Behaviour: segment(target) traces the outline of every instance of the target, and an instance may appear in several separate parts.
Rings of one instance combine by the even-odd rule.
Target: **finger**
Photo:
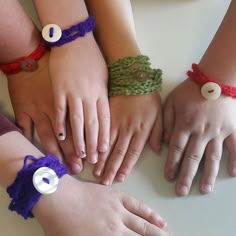
[[[148,138],[148,133],[142,132],[138,132],[140,133],[135,134],[132,139],[129,145],[128,149],[126,153],[123,161],[120,167],[116,176],[116,180],[120,182],[123,182],[128,176],[138,160]]]
[[[81,158],[76,154],[72,137],[71,130],[68,126],[67,128],[67,136],[65,140],[60,142],[59,143],[64,155],[65,161],[70,167],[72,175],[73,174],[79,174],[83,169],[83,162]]]
[[[184,155],[182,164],[181,168],[176,184],[176,193],[180,196],[184,196],[188,195],[191,186],[194,178],[198,169],[199,165],[204,153],[207,143],[207,142],[203,137],[197,136],[192,136],[190,139]]]
[[[123,231],[125,232],[122,231],[122,235],[129,236],[140,236],[140,234],[138,234],[132,230],[130,229],[126,226],[125,225],[123,226],[127,228]]]
[[[55,136],[56,136],[58,140],[62,141],[65,140],[66,136],[65,119],[66,121],[67,104],[66,97],[62,94],[56,94],[55,98],[54,96],[55,106]]]
[[[169,236],[169,234],[163,231],[161,228],[154,225],[135,215],[131,215],[133,216],[128,217],[124,223],[126,226],[132,230],[140,235],[147,236]]]
[[[167,99],[167,101],[164,108],[164,140],[167,143],[171,142],[170,141],[171,135],[173,131],[174,127],[175,116],[174,113],[174,107],[172,99]]]
[[[101,98],[103,99],[99,99],[97,103],[98,115],[99,127],[98,146],[98,151],[101,152],[105,152],[108,150],[109,144],[110,126],[110,116],[109,103],[107,98]]]
[[[93,172],[96,177],[101,177],[103,175],[106,163],[109,156],[114,147],[115,143],[117,142],[118,134],[118,129],[114,128],[111,128],[110,143],[108,149],[108,151],[103,153],[99,153],[99,156],[98,161],[95,166]]]
[[[179,169],[180,163],[184,153],[186,145],[187,145],[189,137],[189,134],[184,132],[178,132],[176,130],[171,138],[168,150],[168,154],[164,172],[165,172],[165,176],[167,180],[173,180],[176,176]]]
[[[27,113],[17,113],[16,111],[15,116],[16,122],[18,127],[22,130],[24,136],[31,142],[32,142],[33,138],[33,125],[31,117],[26,114]]]
[[[128,149],[132,137],[131,133],[127,133],[123,131],[123,129],[121,130],[116,143],[114,147],[106,164],[105,171],[104,169],[104,174],[102,178],[101,183],[105,185],[111,185],[122,163]]]
[[[124,206],[127,210],[135,215],[140,217],[146,221],[158,227],[162,228],[166,227],[167,224],[165,220],[158,214],[149,207],[134,198],[129,196],[125,196],[124,198],[123,196],[122,202]]]
[[[228,170],[230,176],[235,177],[236,177],[236,132],[235,132],[229,136],[225,141],[225,143],[229,153],[229,157]]]
[[[151,132],[150,138],[149,139],[150,145],[153,150],[153,151],[157,152],[159,151],[161,146],[161,142],[163,131],[163,127],[162,112],[160,108],[160,110],[156,120]]]
[[[214,139],[210,141],[207,145],[206,152],[205,151],[204,167],[203,174],[200,183],[200,192],[204,194],[207,194],[213,191],[214,187],[214,184],[219,170],[220,162],[222,155],[223,144],[222,140],[218,138],[219,139]]]
[[[37,118],[37,120],[33,120],[35,124],[35,128],[39,137],[41,144],[44,149],[46,153],[48,153],[52,154],[56,156],[62,160],[62,154],[56,138],[54,134],[53,129],[50,122],[49,118],[45,115],[39,115]]]
[[[96,104],[89,104],[85,102],[83,105],[84,112],[85,130],[86,150],[87,157],[87,161],[92,164],[94,164],[97,162],[98,158],[98,153],[97,149],[98,141],[98,124],[97,109]]]
[[[81,100],[77,101],[75,99],[71,99],[71,102],[70,100],[68,101],[69,105],[70,115],[70,122],[73,138],[74,145],[75,151],[78,157],[83,158],[86,156],[85,146],[84,137],[84,119],[83,106]]]

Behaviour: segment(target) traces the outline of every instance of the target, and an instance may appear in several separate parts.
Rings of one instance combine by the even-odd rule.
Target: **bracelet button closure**
[[[215,100],[219,98],[221,94],[221,87],[216,83],[212,82],[208,82],[204,84],[201,88],[201,93],[203,97],[207,100]]]
[[[59,179],[56,173],[53,169],[46,167],[42,167],[38,169],[37,169],[34,174],[33,177],[33,184],[36,190],[40,193],[44,195],[46,195],[54,193],[57,189],[59,183]]]
[[[150,79],[149,75],[147,73],[143,71],[139,71],[135,73],[133,79],[137,81],[142,82],[146,81]]]
[[[42,36],[45,41],[52,43],[59,41],[59,40],[62,36],[62,31],[60,27],[58,25],[54,24],[49,24],[45,26],[44,26],[42,30]]]

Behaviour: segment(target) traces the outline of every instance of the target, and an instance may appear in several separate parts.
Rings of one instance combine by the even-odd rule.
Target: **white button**
[[[55,171],[47,167],[42,167],[35,171],[35,172],[33,176],[33,184],[37,191],[44,195],[50,194],[54,193],[57,189],[59,183],[59,179]]]
[[[204,98],[208,100],[215,100],[219,98],[221,94],[221,88],[217,83],[211,82],[207,82],[209,83],[204,84],[201,89],[201,93]]]
[[[53,42],[57,42],[61,37],[62,35],[62,31],[60,27],[58,25],[54,24],[49,24],[45,26],[44,26],[42,30],[42,37],[43,37],[45,41],[53,43]]]

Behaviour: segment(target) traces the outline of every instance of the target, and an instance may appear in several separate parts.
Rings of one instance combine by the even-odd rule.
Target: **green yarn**
[[[120,59],[108,65],[109,75],[109,96],[132,95],[141,95],[150,94],[161,90],[162,78],[162,71],[159,69],[152,69],[150,66],[150,60],[148,56],[140,55],[136,57],[128,57]]]

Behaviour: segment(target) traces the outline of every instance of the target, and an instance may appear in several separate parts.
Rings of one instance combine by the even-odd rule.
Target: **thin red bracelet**
[[[36,49],[29,55],[24,57],[22,57],[11,63],[1,64],[0,66],[0,70],[2,70],[5,74],[9,75],[11,74],[15,74],[23,70],[23,71],[30,72],[35,71],[38,67],[37,59],[38,61],[44,54],[46,50],[46,47],[44,42],[40,42],[40,43]]]
[[[192,71],[188,71],[187,74],[189,77],[190,78],[195,81],[195,82],[201,86],[205,85],[207,83],[211,82],[217,84],[221,89],[221,93],[225,95],[230,96],[234,98],[236,98],[236,87],[221,84],[214,80],[209,78],[200,71],[197,64],[192,64]],[[209,91],[210,94],[213,91]]]

